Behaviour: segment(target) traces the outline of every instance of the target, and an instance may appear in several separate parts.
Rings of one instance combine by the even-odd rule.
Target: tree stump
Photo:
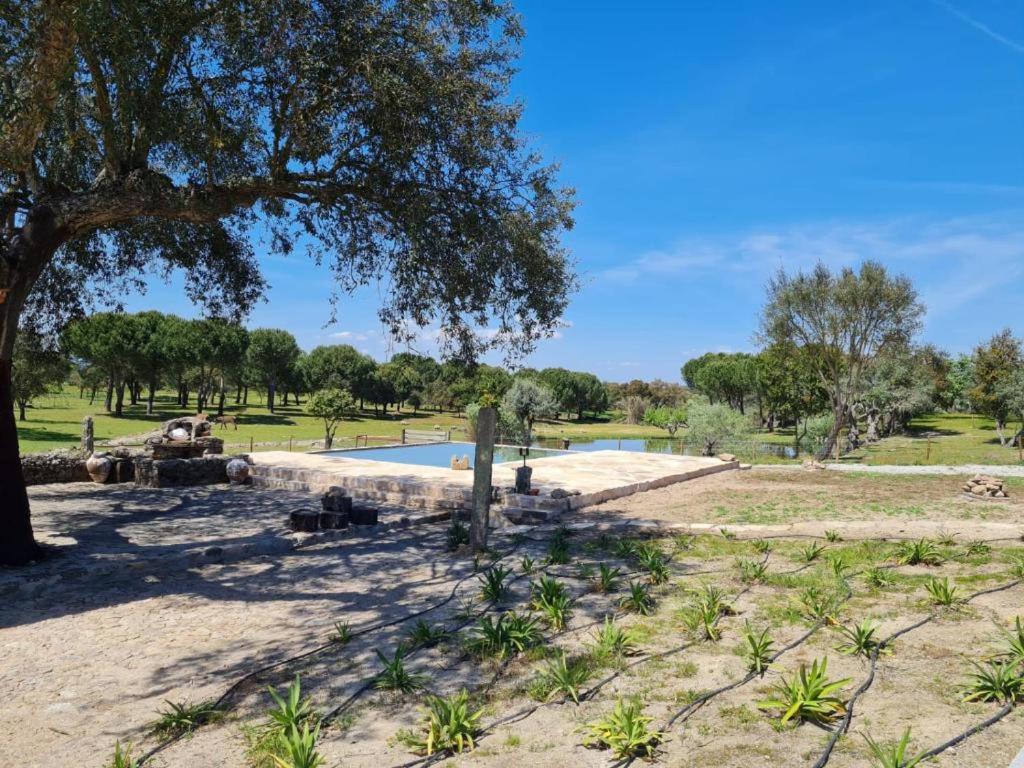
[[[344,529],[349,526],[350,518],[348,512],[334,511],[323,511],[319,513],[319,524],[320,528],[325,530],[332,529]]]
[[[314,510],[298,509],[290,512],[290,521],[291,529],[296,532],[314,532],[318,530],[320,514]]]
[[[376,525],[378,522],[378,509],[375,507],[361,505],[359,506],[353,506],[350,515],[350,521],[353,525],[364,526]]]

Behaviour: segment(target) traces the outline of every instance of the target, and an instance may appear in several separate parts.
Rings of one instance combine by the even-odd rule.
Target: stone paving
[[[200,546],[228,548],[239,542],[256,544],[288,539],[282,523],[290,509],[310,496],[239,488],[163,490],[78,484],[30,488],[35,524],[41,540],[57,548],[53,557],[27,571],[1,573],[6,590],[0,621],[0,685],[5,702],[0,712],[0,766],[102,766],[117,739],[138,742],[163,701],[197,700],[216,695],[254,665],[294,653],[303,643],[322,642],[337,619],[359,626],[406,612],[448,593],[452,579],[469,565],[444,554],[442,525],[392,530],[239,559],[198,565],[177,556]],[[13,582],[32,580],[37,589],[10,594]]]

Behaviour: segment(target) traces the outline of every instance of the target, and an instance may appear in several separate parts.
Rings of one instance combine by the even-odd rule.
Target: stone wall
[[[217,455],[188,459],[166,459],[154,460],[150,458],[140,458],[135,460],[135,481],[139,486],[158,487],[190,486],[228,483],[226,467],[232,457]]]
[[[28,454],[21,457],[22,470],[28,486],[55,483],[88,482],[90,479],[85,467],[85,457],[78,451],[61,450],[42,453]]]

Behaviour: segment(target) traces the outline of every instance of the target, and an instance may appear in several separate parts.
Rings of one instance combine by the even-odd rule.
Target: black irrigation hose
[[[337,646],[336,642],[332,640],[297,654],[260,667],[244,675],[233,683],[214,703],[214,709],[221,709],[232,695],[245,683],[280,667],[294,663]],[[456,596],[459,589],[464,583],[479,573],[475,571],[457,580],[448,596],[434,604],[401,617],[357,630],[351,633],[352,639],[408,621],[438,609],[451,602]],[[137,761],[137,766],[142,766],[156,755],[184,737],[194,732],[195,728],[191,731],[183,732],[161,742],[142,755]],[[520,546],[516,542],[506,553],[495,559],[492,563],[496,563],[514,554]],[[369,685],[365,685],[357,692],[358,696],[372,685],[372,680]]]
[[[1004,704],[996,714],[968,729],[946,742],[923,753],[922,760],[933,757],[957,745],[973,735],[993,725],[1008,715],[1014,708],[1014,703],[1011,701]]]
[[[853,716],[854,706],[859,697],[867,691],[874,682],[879,654],[896,639],[934,620],[941,614],[937,611],[933,611],[926,617],[894,632],[879,642],[869,657],[869,669],[867,677],[848,700],[843,718],[837,727],[833,730],[824,750],[811,768],[823,768],[828,762],[839,738],[848,731]],[[924,756],[928,757],[936,755],[955,745],[1002,718],[1012,709],[1012,702],[995,717],[970,729],[949,742],[936,748]],[[984,595],[1008,590],[1020,584],[1022,580],[1018,579],[1003,585],[975,592],[964,599],[965,603]]]

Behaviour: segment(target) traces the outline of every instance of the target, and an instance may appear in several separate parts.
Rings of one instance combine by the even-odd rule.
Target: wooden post
[[[254,438],[252,435],[250,438],[250,452],[251,454],[254,450]]]
[[[473,501],[470,534],[471,549],[476,553],[486,549],[489,519],[489,508],[491,496],[492,467],[494,448],[495,429],[497,421],[497,410],[492,407],[484,407],[479,410],[476,435],[474,468]]]
[[[88,456],[92,454],[94,450],[94,428],[92,416],[86,416],[83,421],[83,428],[81,438],[81,450]]]

